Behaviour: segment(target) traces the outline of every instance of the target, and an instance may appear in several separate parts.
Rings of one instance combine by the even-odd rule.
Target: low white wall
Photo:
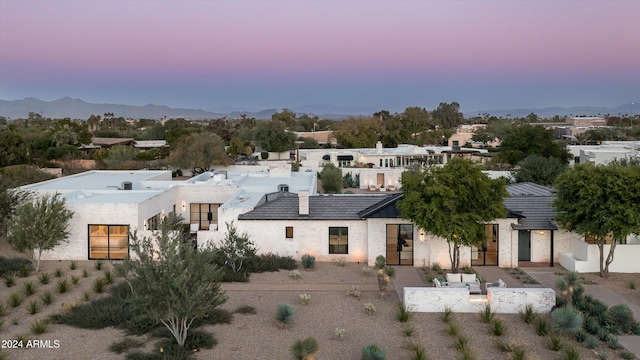
[[[597,245],[593,244],[589,244],[581,240],[574,239],[571,243],[571,252],[561,254],[560,259],[560,264],[568,270],[582,272],[599,272],[599,263],[600,253]],[[609,272],[632,273],[640,273],[640,262],[637,261],[640,256],[640,244],[635,243],[631,244],[617,244],[614,254],[614,259],[609,268]],[[603,250],[605,259],[609,252],[610,245],[605,245]]]
[[[549,313],[556,302],[555,290],[547,288],[489,288],[486,295],[470,295],[468,290],[464,288],[424,287],[404,287],[404,305],[415,312],[442,312],[446,307],[451,308],[454,312],[465,313],[474,313],[482,311],[488,303],[493,311],[497,313],[515,314],[523,310],[527,304],[531,304],[536,313]]]

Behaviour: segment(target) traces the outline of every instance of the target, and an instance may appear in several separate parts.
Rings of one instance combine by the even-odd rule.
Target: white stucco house
[[[183,216],[200,245],[220,241],[226,234],[225,224],[233,221],[240,232],[247,232],[260,253],[273,253],[298,259],[305,254],[314,255],[320,261],[346,260],[374,266],[376,256],[384,255],[389,265],[430,266],[437,262],[445,268],[450,266],[448,244],[401,217],[396,204],[403,199],[401,193],[378,192],[348,195],[317,195],[316,172],[291,173],[289,164],[274,164],[267,171],[250,173],[207,173],[182,181],[173,181],[169,171],[91,171],[21,187],[36,193],[60,193],[74,214],[69,227],[69,241],[44,254],[42,259],[121,259],[129,255],[129,231],[137,231],[139,235],[151,235],[166,214],[174,212]],[[597,248],[577,234],[560,230],[553,221],[552,201],[554,197],[549,188],[529,183],[508,185],[509,197],[503,200],[508,216],[485,224],[487,239],[481,246],[462,248],[460,265],[516,267],[528,262],[555,264],[582,271],[598,271]],[[630,236],[626,243],[619,246],[611,271],[640,272],[640,265],[636,260],[640,252],[640,238]]]

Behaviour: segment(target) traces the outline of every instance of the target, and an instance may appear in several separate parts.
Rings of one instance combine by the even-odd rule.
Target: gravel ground
[[[387,352],[387,359],[410,359],[411,353],[405,348],[408,343],[422,343],[430,359],[456,359],[462,355],[454,346],[455,338],[447,334],[448,325],[441,321],[441,314],[414,314],[411,324],[416,330],[412,336],[406,337],[401,323],[396,320],[394,313],[400,301],[394,291],[388,291],[385,299],[380,299],[378,291],[363,291],[360,299],[347,295],[345,291],[305,291],[312,296],[309,305],[302,305],[299,296],[302,291],[268,291],[235,290],[227,292],[228,300],[222,307],[231,311],[247,305],[255,308],[256,314],[235,314],[232,323],[227,325],[206,326],[201,329],[212,333],[218,343],[213,349],[205,349],[198,352],[197,357],[207,359],[292,359],[289,348],[296,340],[311,336],[319,342],[318,359],[360,359],[362,346],[375,343]],[[17,309],[8,309],[0,335],[3,340],[14,339],[21,333],[32,339],[59,341],[58,349],[32,349],[10,350],[10,359],[121,359],[125,356],[112,353],[108,349],[111,344],[126,337],[122,332],[114,329],[94,330],[89,331],[51,323],[47,333],[37,336],[30,334],[29,326],[38,318],[44,318],[54,312],[61,311],[71,303],[82,303],[83,293],[88,292],[95,298],[91,288],[94,280],[103,276],[104,271],[94,270],[92,262],[77,262],[79,275],[85,267],[90,275],[72,287],[70,292],[56,297],[53,304],[45,307],[36,316],[26,312],[27,300]],[[302,279],[292,280],[285,271],[252,275],[251,284],[284,284],[288,283],[360,285],[365,288],[377,283],[374,273],[367,277],[362,275],[362,265],[352,263],[342,268],[333,263],[319,263],[314,271],[301,271]],[[501,352],[495,344],[497,338],[490,333],[476,314],[455,314],[455,321],[461,334],[469,339],[471,349],[476,359],[511,359],[510,354]],[[537,336],[532,325],[525,324],[517,315],[498,315],[508,330],[500,339],[525,347],[529,359],[554,359],[560,356],[546,347],[547,338]],[[275,317],[276,307],[281,301],[294,305],[296,312],[293,323],[282,330],[276,324]],[[69,268],[69,262],[45,262],[43,271],[53,272],[57,268],[65,269],[69,278],[73,273]],[[597,359],[596,353],[582,346],[577,346],[582,359]],[[4,303],[15,288],[22,290],[20,283],[9,289],[2,283],[0,290]],[[148,351],[159,351],[155,346],[155,340],[142,338]],[[363,307],[366,302],[374,304],[377,312],[369,316]],[[341,341],[334,336],[336,328],[345,329],[345,336]],[[50,285],[56,286],[53,277]],[[12,325],[16,318],[19,325]],[[22,283],[31,279],[19,279]]]

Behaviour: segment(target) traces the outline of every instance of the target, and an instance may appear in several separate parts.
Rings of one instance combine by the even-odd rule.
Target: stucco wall
[[[302,255],[307,254],[315,256],[317,261],[337,261],[341,259],[351,262],[366,262],[368,258],[367,238],[368,234],[367,221],[363,220],[344,220],[322,221],[318,220],[298,221],[281,221],[271,220],[267,221],[241,220],[238,224],[238,230],[247,232],[257,247],[259,253],[273,253],[285,256],[290,256],[299,260]],[[348,254],[329,254],[329,227],[348,227]],[[287,239],[285,235],[285,229],[288,225],[293,227],[293,239]]]
[[[560,256],[560,264],[564,267],[569,270],[581,272],[599,272],[599,261],[600,253],[597,245],[590,244],[578,239],[571,240],[571,251],[564,253]],[[618,244],[615,249],[613,262],[609,266],[609,272],[636,273],[640,272],[640,263],[638,260],[638,254],[640,254],[640,244],[635,243],[633,244]],[[604,245],[604,253],[605,259],[608,254],[610,249],[610,245]]]

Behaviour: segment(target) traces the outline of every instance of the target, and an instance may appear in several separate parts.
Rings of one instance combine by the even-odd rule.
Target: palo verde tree
[[[160,322],[171,332],[179,346],[184,346],[190,328],[196,320],[206,318],[220,305],[226,301],[225,293],[220,289],[221,274],[219,267],[208,260],[213,249],[207,248],[199,250],[183,240],[182,234],[176,230],[176,221],[162,222],[160,229],[153,237],[139,238],[136,232],[130,234],[130,248],[132,256],[117,267],[118,272],[122,275],[130,287],[132,294],[130,301],[133,308]]]
[[[576,165],[559,175],[555,182],[557,196],[554,202],[554,207],[557,213],[555,220],[564,230],[573,231],[586,237],[592,237],[597,245],[600,253],[599,265],[600,276],[607,277],[609,272],[609,266],[613,261],[617,242],[624,242],[630,234],[640,234],[640,165],[634,165],[624,166],[617,162],[606,165],[581,164]],[[605,260],[605,246],[610,244],[608,253]]]
[[[33,265],[36,271],[39,271],[40,260],[43,252],[51,250],[62,242],[66,242],[69,234],[67,229],[69,220],[73,217],[73,212],[66,208],[65,200],[57,194],[53,195],[49,194],[33,199],[29,199],[19,206],[11,216],[8,226],[7,239],[12,248],[19,252],[30,252]]]
[[[399,203],[402,218],[408,219],[430,234],[447,239],[452,269],[458,270],[460,262],[460,246],[480,245],[485,238],[484,223],[507,215],[502,201],[507,194],[503,179],[493,180],[483,173],[480,166],[464,159],[454,158],[442,167],[431,167],[421,170],[416,167],[402,173],[401,179],[403,198]]]

